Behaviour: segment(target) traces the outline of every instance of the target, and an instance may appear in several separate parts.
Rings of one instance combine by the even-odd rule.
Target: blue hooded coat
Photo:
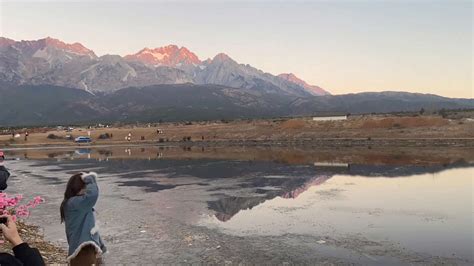
[[[94,207],[98,199],[99,191],[96,181],[97,175],[96,173],[91,172],[89,173],[82,173],[82,178],[86,186],[86,191],[84,195],[75,196],[70,198],[65,205],[65,224],[67,240],[69,245],[68,256],[68,262],[76,256],[77,256],[83,246],[90,245],[94,246],[98,255],[106,252],[106,248],[99,234],[94,213]]]

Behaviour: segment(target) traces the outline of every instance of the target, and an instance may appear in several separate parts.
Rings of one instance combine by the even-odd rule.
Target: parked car
[[[90,137],[78,136],[80,137],[75,138],[75,142],[78,143],[90,143],[92,141]]]

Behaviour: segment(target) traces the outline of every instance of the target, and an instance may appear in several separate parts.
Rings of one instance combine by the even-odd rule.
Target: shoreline
[[[427,166],[434,165],[457,166],[474,163],[474,155],[471,147],[436,146],[424,147],[365,146],[313,147],[309,145],[286,146],[268,145],[228,145],[200,146],[196,145],[180,146],[148,145],[133,145],[121,146],[117,145],[87,146],[76,147],[72,146],[31,148],[18,148],[5,150],[8,161],[36,159],[79,160],[128,160],[132,159],[153,160],[177,160],[200,159],[254,161],[275,161],[290,164],[300,164],[311,165],[320,163],[359,164],[397,165],[422,165]]]
[[[161,142],[153,140],[147,141],[133,141],[129,142],[119,141],[114,141],[94,142],[87,144],[79,144],[72,142],[57,142],[31,143],[0,145],[0,148],[5,151],[43,148],[48,149],[75,148],[88,148],[125,147],[158,146],[168,147],[187,146],[209,147],[218,146],[267,146],[290,147],[294,146],[329,147],[363,147],[367,146],[420,147],[436,146],[451,147],[474,147],[474,138],[469,137],[465,138],[330,138],[310,139],[288,140],[262,140],[256,139],[234,140],[195,141],[177,141]]]
[[[404,117],[368,115],[359,117],[354,117],[341,121],[316,121],[300,118],[295,118],[280,120],[266,120],[215,122],[173,123],[103,127],[90,126],[64,130],[64,127],[22,129],[6,132],[10,135],[0,135],[0,149],[56,146],[99,147],[106,145],[124,146],[139,145],[205,146],[232,145],[294,146],[299,145],[316,147],[381,146],[419,147],[426,146],[447,146],[474,147],[474,119],[470,118],[460,119],[448,119],[437,116],[402,116]],[[76,144],[73,139],[80,136],[89,136],[93,142],[89,144]],[[25,138],[26,131],[30,134]]]

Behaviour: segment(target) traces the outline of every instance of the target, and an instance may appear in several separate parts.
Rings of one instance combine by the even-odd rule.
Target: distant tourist
[[[0,266],[19,266],[23,265],[28,266],[41,266],[45,265],[42,257],[40,253],[37,248],[32,248],[26,243],[22,240],[20,236],[16,225],[11,216],[4,216],[0,216],[0,217],[6,220],[5,223],[1,223],[0,226],[3,235],[6,240],[11,243],[14,256],[8,253],[0,253]]]
[[[10,175],[9,171],[5,168],[4,164],[5,156],[3,152],[1,150],[0,152],[0,192],[6,189],[8,185],[7,186],[7,181],[10,176]]]
[[[97,174],[92,172],[87,173],[81,173],[73,175],[68,181],[63,201],[60,208],[61,222],[65,223],[67,239],[69,245],[67,261],[73,266],[78,265],[98,265],[100,256],[107,250],[99,234],[94,213],[94,207],[98,199],[99,194],[99,190],[96,182]]]
[[[25,133],[25,135],[24,140],[27,141],[29,134],[27,130]]]

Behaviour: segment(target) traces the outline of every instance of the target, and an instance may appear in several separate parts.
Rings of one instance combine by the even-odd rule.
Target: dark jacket
[[[0,165],[0,191],[2,191],[6,189],[8,185],[7,186],[7,181],[10,176],[10,174],[6,168],[2,165]]]
[[[0,253],[0,265],[4,266],[17,265],[22,266],[20,265],[29,266],[44,266],[45,264],[42,257],[40,253],[36,248],[31,248],[27,243],[23,243],[18,245],[13,248],[14,256],[10,254],[6,253]]]

